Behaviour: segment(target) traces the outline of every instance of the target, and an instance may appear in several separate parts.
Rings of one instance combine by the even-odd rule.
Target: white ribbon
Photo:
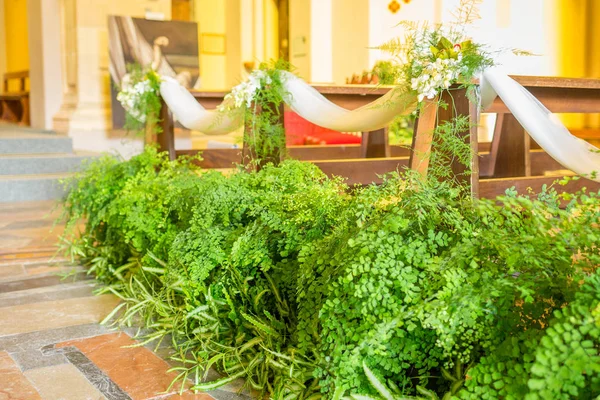
[[[572,135],[563,124],[528,91],[507,75],[494,68],[484,71],[481,83],[481,95],[484,110],[499,95],[507,107],[534,140],[553,158],[562,165],[580,175],[590,177],[593,172],[600,171],[600,149]],[[308,121],[328,129],[346,132],[361,132],[377,130],[390,124],[397,115],[411,113],[417,106],[417,97],[414,92],[395,89],[373,102],[354,110],[347,110],[331,102],[303,80],[288,72],[284,72],[284,88],[287,93],[285,100],[292,110]],[[164,77],[160,87],[161,95],[179,122],[188,129],[197,130],[209,135],[221,135],[237,129],[244,122],[241,113],[221,112],[214,110],[207,110],[199,104],[190,92],[173,79]],[[600,183],[600,175],[593,179]]]

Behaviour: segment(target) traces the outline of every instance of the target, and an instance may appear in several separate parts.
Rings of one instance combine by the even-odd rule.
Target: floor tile
[[[0,399],[5,400],[41,400],[41,397],[31,384],[19,369],[10,356],[4,352],[0,352]]]
[[[77,368],[70,364],[65,364],[52,367],[48,367],[35,369],[25,372],[25,376],[35,385],[43,399],[80,400],[102,400],[106,399],[81,373]]]
[[[74,366],[79,370],[82,375],[109,400],[132,400],[130,396],[121,388],[103,371],[97,366],[78,349],[75,347],[70,346],[62,348],[65,356],[69,361]]]
[[[25,273],[29,276],[41,275],[46,274],[58,274],[62,275],[66,273],[71,273],[79,271],[85,271],[82,267],[67,265],[63,263],[57,263],[51,264],[46,263],[42,264],[24,265]]]
[[[47,330],[30,332],[0,337],[0,351],[5,351],[9,353],[13,353],[33,350],[45,352],[49,354],[54,353],[54,344],[69,340],[82,339],[105,334],[110,333],[110,330],[104,326],[93,322],[88,324],[64,327]]]
[[[22,279],[12,280],[2,280],[0,283],[0,294],[11,292],[34,289],[49,286],[53,286],[63,284],[67,284],[75,281],[75,276],[65,277],[55,274],[50,274],[45,276],[27,276]],[[79,272],[76,277],[79,281],[87,276],[83,273]]]
[[[92,296],[94,291],[98,286],[97,282],[90,280],[67,283],[62,283],[58,285],[48,286],[27,290],[0,294],[0,309],[6,307],[29,304],[33,303],[73,298],[88,297]]]
[[[25,272],[24,268],[22,264],[12,264],[8,265],[0,266],[0,279],[4,279],[13,277],[24,276]]]
[[[181,394],[175,394],[167,397],[164,399],[175,400],[210,400],[215,398],[211,396],[211,395],[203,393],[201,393],[195,394],[191,392],[187,392],[180,395]]]
[[[99,322],[115,308],[119,301],[114,295],[103,295],[86,298],[80,298],[43,302],[2,308],[0,315],[0,336],[29,332],[90,323]]]
[[[43,354],[38,348],[24,351],[10,353],[11,358],[15,361],[21,371],[25,372],[29,370],[42,368],[43,367],[50,367],[68,363],[68,361],[63,354]]]
[[[22,251],[14,251],[11,246],[7,251],[5,246],[3,252],[4,240],[0,245],[0,265],[16,263],[25,260],[37,260],[41,261],[52,258],[56,253],[56,247],[48,247],[28,248]],[[31,241],[31,239],[19,237],[16,237],[20,240],[24,240]]]
[[[145,347],[124,348],[133,345],[137,342],[124,333],[115,333],[87,339],[67,342],[59,344],[55,347],[73,346],[77,348],[99,368],[103,371],[134,400],[148,399],[160,396],[169,386],[176,374],[167,372],[170,366]]]

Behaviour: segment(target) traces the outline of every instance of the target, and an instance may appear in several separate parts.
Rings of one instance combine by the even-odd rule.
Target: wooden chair
[[[4,74],[3,81],[3,87],[4,91],[0,95],[0,120],[18,124],[21,125],[30,125],[29,93],[26,89],[26,81],[29,77],[29,71],[21,71],[17,72],[12,72]],[[9,82],[13,80],[19,80],[19,91],[10,91]]]

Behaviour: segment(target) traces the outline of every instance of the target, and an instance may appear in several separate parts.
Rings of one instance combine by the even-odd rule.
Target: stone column
[[[78,80],[77,73],[78,69],[77,62],[77,49],[76,0],[61,0],[61,38],[62,60],[63,69],[62,73],[63,91],[63,100],[60,110],[54,115],[53,122],[53,127],[56,132],[67,134],[69,131],[69,126],[70,118],[76,108],[78,99],[77,94],[77,84]]]
[[[360,74],[365,70],[369,69],[369,0],[356,0],[352,2],[348,2],[343,0],[333,0],[332,5],[333,26],[332,27],[332,49],[333,59],[332,64],[333,72],[332,77],[335,84],[344,84],[346,79],[354,74]]]
[[[85,150],[98,152],[116,150],[127,157],[142,149],[142,140],[112,129],[110,103],[110,80],[108,70],[108,34],[107,23],[109,15],[127,15],[143,18],[148,11],[162,13],[166,20],[170,19],[171,11],[171,0],[62,0],[63,9],[63,49],[67,65],[64,74],[68,84],[62,88],[66,93],[62,109],[55,119],[55,127],[72,137],[75,150]]]
[[[62,84],[60,36],[60,0],[27,0],[30,71],[30,97],[31,123],[32,127],[42,129],[52,129],[52,117],[58,110],[62,101]]]

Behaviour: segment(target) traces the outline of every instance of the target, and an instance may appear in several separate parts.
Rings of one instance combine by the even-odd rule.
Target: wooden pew
[[[484,112],[498,113],[490,152],[491,156],[486,171],[481,170],[483,174],[497,178],[506,177],[529,176],[535,175],[532,170],[536,168],[531,150],[534,144],[523,128],[500,100],[496,99],[493,105]],[[524,76],[513,76],[520,84],[524,86],[543,104],[551,111],[555,113],[600,113],[600,80],[595,79]]]
[[[526,135],[516,141],[507,128],[495,138],[491,144],[477,143],[475,128],[479,110],[469,102],[464,93],[453,92],[457,114],[469,115],[474,127],[463,135],[478,156],[474,158],[471,167],[475,173],[469,177],[463,176],[471,186],[473,197],[495,197],[514,185],[522,193],[529,186],[536,192],[540,191],[543,185],[549,185],[564,174],[547,175],[548,171],[564,170],[561,166],[542,150],[517,146],[526,146]],[[329,175],[347,176],[349,184],[381,183],[380,174],[409,166],[426,174],[428,165],[426,156],[435,144],[431,139],[431,134],[436,124],[451,118],[451,110],[426,109],[417,121],[411,150],[395,146],[388,146],[387,152],[374,158],[365,158],[365,147],[369,147],[368,140],[361,146],[288,146],[289,157],[313,162]],[[513,78],[531,92],[552,112],[600,112],[600,80],[513,76]],[[365,85],[349,85],[343,86],[315,85],[316,89],[331,101],[345,108],[354,109],[372,102],[389,91],[390,87],[376,87]],[[200,164],[207,168],[227,168],[241,161],[241,149],[207,149],[201,151],[204,159]],[[158,136],[162,149],[169,150],[171,157],[196,154],[198,150],[176,150],[174,145],[173,122],[168,108],[164,104],[162,114],[163,134]],[[192,92],[195,98],[207,109],[215,108],[223,99],[225,92]],[[513,117],[501,100],[497,99],[490,107],[482,111],[501,114],[500,124]],[[561,189],[573,191],[585,186],[594,191],[600,190],[600,184],[586,179],[581,179],[570,183]],[[511,166],[515,159],[522,160],[529,168]],[[459,175],[464,167],[455,162],[452,169]],[[513,177],[502,171],[518,168]]]
[[[313,85],[314,88],[335,104],[348,109],[356,109],[377,99],[389,91],[392,87],[386,86],[362,85],[343,85],[339,86],[325,85]],[[387,128],[371,132],[362,132],[363,138],[359,158],[375,158],[388,157],[392,156],[388,141]],[[167,151],[172,159],[178,155],[174,145],[174,127],[172,115],[164,103],[161,113],[161,127],[163,134],[159,135],[158,141],[161,148]],[[221,103],[228,92],[218,91],[189,91],[205,109],[214,109]]]
[[[20,71],[18,72],[12,72],[4,74],[3,81],[3,93],[0,94],[0,120],[1,120],[22,125],[30,125],[29,100],[29,93],[26,89],[26,81],[29,76],[29,71]],[[19,81],[19,90],[15,91],[10,91],[10,81],[17,80]]]

